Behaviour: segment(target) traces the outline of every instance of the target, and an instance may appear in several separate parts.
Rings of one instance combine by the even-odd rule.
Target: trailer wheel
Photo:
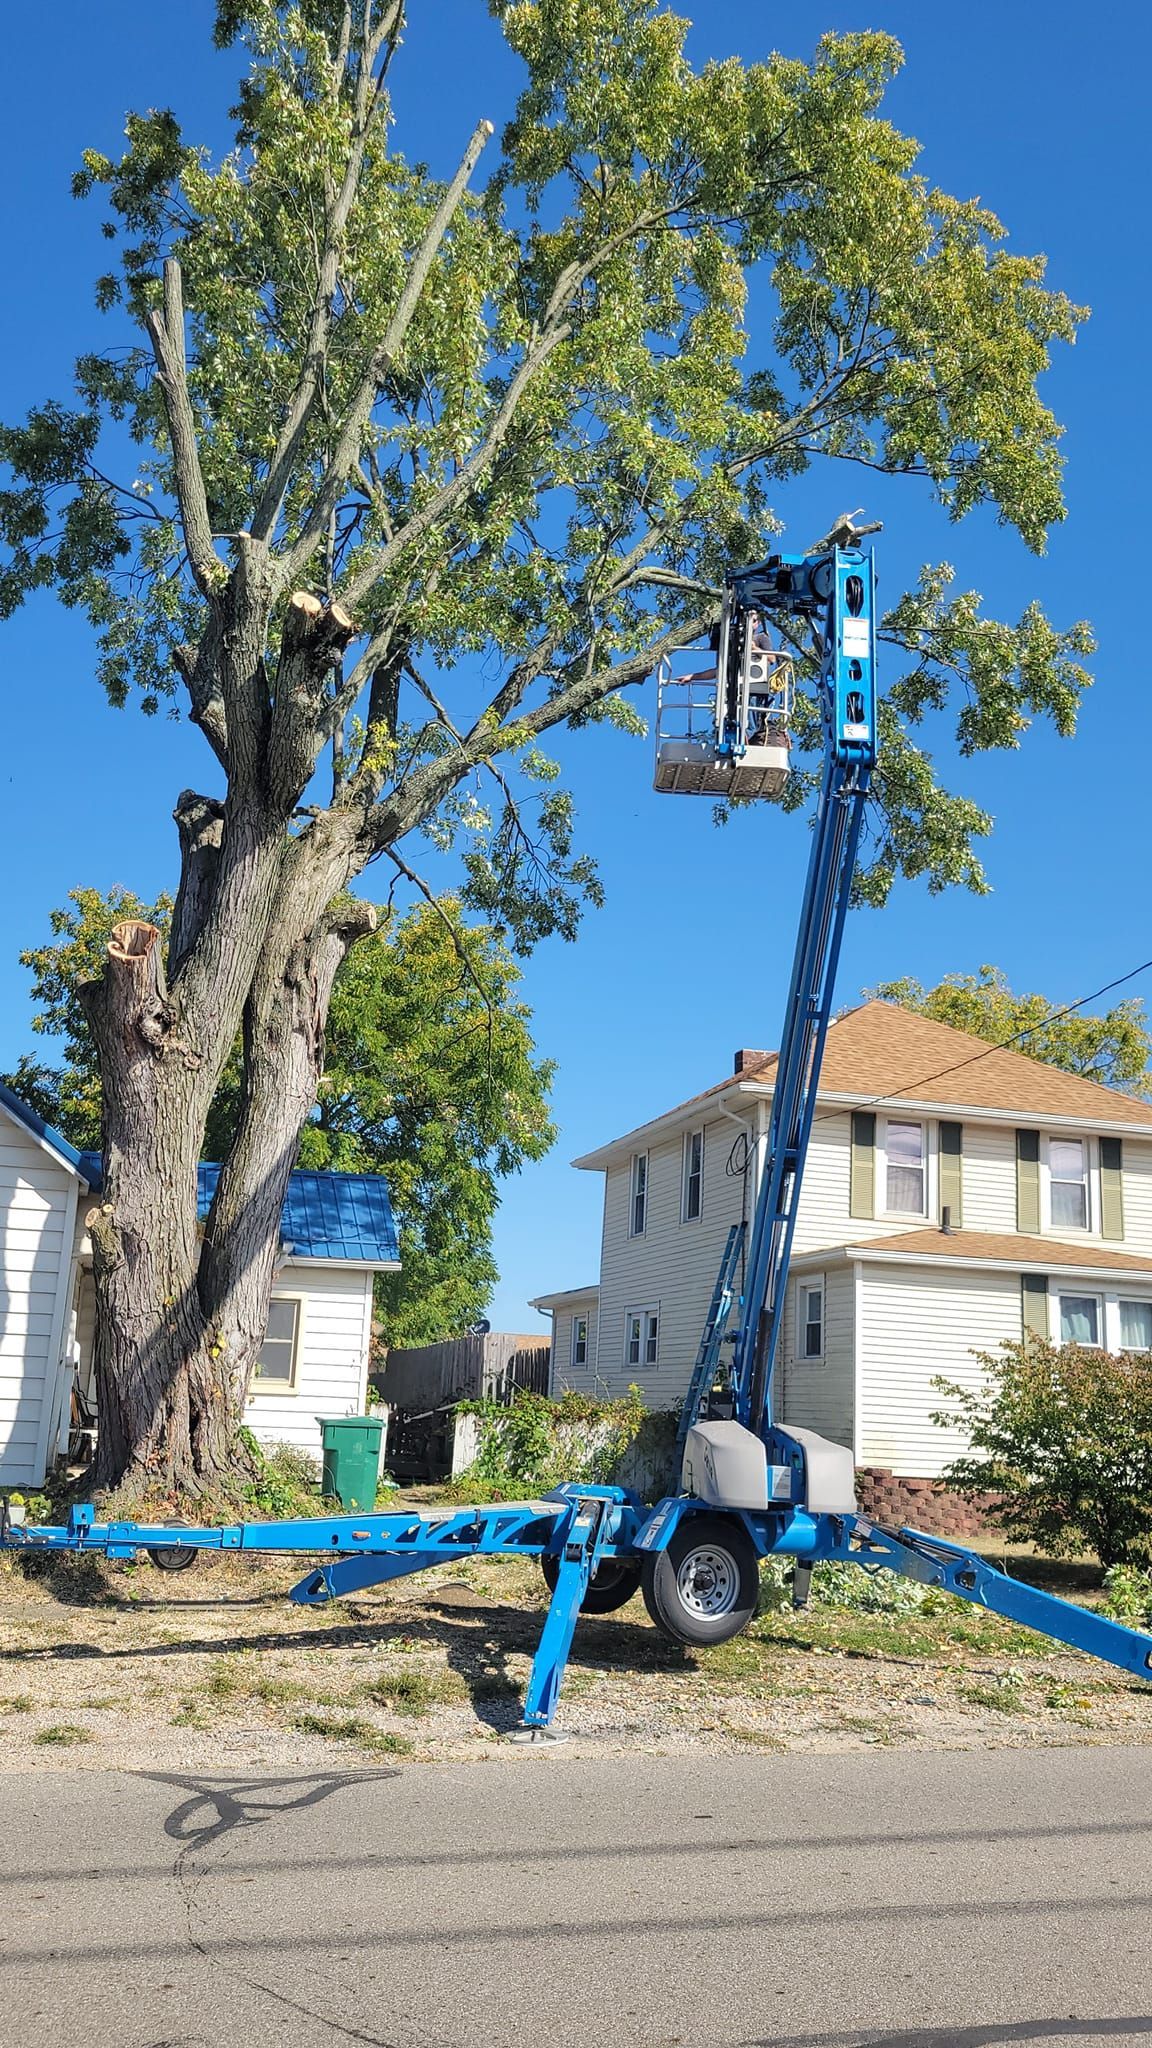
[[[687,1646],[704,1646],[726,1641],[746,1628],[757,1612],[759,1593],[758,1553],[742,1524],[729,1516],[694,1514],[681,1519],[664,1551],[645,1554],[642,1569],[643,1596],[651,1618],[666,1635]]]
[[[147,1555],[156,1567],[166,1572],[178,1572],[188,1569],[196,1563],[200,1554],[197,1546],[165,1545],[147,1548]]]
[[[604,1615],[616,1611],[634,1597],[641,1585],[641,1567],[626,1560],[605,1558],[600,1562],[590,1580],[580,1607],[581,1614]],[[555,1590],[559,1574],[559,1559],[551,1553],[543,1553],[540,1560],[543,1577],[550,1592]]]

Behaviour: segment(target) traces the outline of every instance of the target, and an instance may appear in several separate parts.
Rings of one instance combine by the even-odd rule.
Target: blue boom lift
[[[680,1425],[681,1491],[648,1508],[635,1494],[613,1486],[566,1485],[542,1500],[200,1528],[97,1521],[90,1506],[73,1507],[66,1526],[28,1526],[7,1502],[0,1502],[0,1547],[134,1557],[143,1552],[170,1569],[205,1551],[310,1553],[316,1561],[290,1597],[311,1605],[466,1556],[514,1554],[538,1556],[552,1596],[526,1691],[523,1734],[549,1734],[579,1612],[608,1613],[641,1591],[653,1620],[670,1638],[691,1646],[721,1642],[747,1626],[756,1612],[760,1560],[773,1555],[795,1559],[795,1598],[804,1600],[813,1565],[828,1559],[887,1569],[956,1595],[1151,1681],[1152,1638],[1011,1579],[968,1550],[912,1530],[882,1528],[856,1512],[852,1452],[806,1429],[773,1418],[772,1385],[797,1207],[860,832],[877,751],[873,561],[850,520],[844,520],[806,555],[779,554],[730,578],[714,643],[714,666],[687,676],[661,675],[655,787],[672,792],[749,796],[777,793],[786,773],[792,658],[769,640],[769,618],[815,634],[819,657],[818,694],[824,734],[822,781],[754,1218],[729,1234]]]

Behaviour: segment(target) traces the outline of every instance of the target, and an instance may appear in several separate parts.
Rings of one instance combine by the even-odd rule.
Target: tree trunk
[[[95,1484],[105,1488],[126,1479],[170,1492],[202,1492],[228,1472],[236,1418],[215,1371],[211,1337],[198,1298],[197,1160],[204,1115],[214,1078],[183,1031],[181,1014],[164,981],[158,929],[134,921],[114,927],[104,979],[81,992],[101,1052],[104,1126],[104,1193],[88,1217],[96,1287],[96,1383],[99,1424]]]
[[[233,1397],[242,1408],[266,1327],[269,1300],[281,1238],[280,1218],[302,1128],[315,1105],[324,1056],[324,1035],[334,976],[355,939],[376,926],[373,906],[350,900],[337,911],[325,912],[312,932],[279,961],[272,945],[255,983],[245,1017],[244,1084],[238,1128],[219,1181],[205,1233],[200,1276],[200,1301],[226,1357]]]

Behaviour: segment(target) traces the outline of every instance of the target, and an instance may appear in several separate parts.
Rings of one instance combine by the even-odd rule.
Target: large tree
[[[545,1154],[556,1136],[547,1111],[553,1064],[535,1056],[528,1011],[516,997],[521,973],[496,931],[464,920],[448,896],[398,914],[383,905],[378,929],[352,951],[334,978],[316,1108],[299,1135],[298,1163],[323,1170],[381,1172],[387,1176],[400,1238],[402,1270],[377,1282],[377,1310],[385,1342],[395,1345],[428,1343],[457,1334],[484,1313],[497,1277],[491,1239],[501,1180]],[[121,888],[108,894],[81,887],[51,917],[53,938],[20,956],[33,975],[34,1031],[56,1040],[56,1060],[26,1054],[3,1080],[82,1151],[100,1146],[101,1094],[97,1054],[77,993],[99,968],[112,930],[127,919],[170,930],[171,900],[146,905]],[[226,1158],[235,1137],[243,1092],[243,1050],[238,1041],[208,1113],[202,1151],[209,1160]]]
[[[1082,1008],[1062,1005],[1037,992],[1016,994],[1002,970],[986,963],[975,974],[953,972],[928,989],[912,977],[901,977],[867,992],[869,997],[892,1002],[996,1044],[1010,1044],[1026,1055],[1109,1086],[1140,1095],[1152,1095],[1152,1042],[1141,998],[1126,997],[1101,1014],[1086,1013]]]
[[[182,699],[210,754],[208,789],[179,797],[180,876],[167,955],[153,923],[125,919],[84,999],[102,1076],[105,1194],[93,1218],[101,1443],[96,1477],[202,1487],[227,1468],[268,1298],[282,1193],[316,1089],[332,977],[373,916],[347,887],[379,855],[415,878],[414,834],[458,845],[470,900],[523,945],[572,923],[594,870],[573,848],[571,809],[538,745],[548,729],[597,717],[637,724],[620,692],[714,621],[722,572],[771,549],[794,476],[823,461],[835,507],[850,463],[930,482],[950,519],[986,506],[1037,550],[1062,510],[1057,425],[1036,391],[1054,341],[1072,341],[1079,314],[982,206],[930,189],[915,169],[917,150],[879,111],[901,52],[884,34],[825,37],[812,59],[689,65],[682,22],[651,0],[492,0],[493,25],[522,60],[524,85],[498,146],[483,118],[446,182],[391,146],[391,94],[404,88],[404,0],[218,0],[216,38],[248,49],[232,154],[214,164],[164,111],[130,116],[123,158],[87,154],[75,189],[103,196],[118,262],[97,288],[119,345],[79,356],[73,400],[46,404],[0,437],[12,484],[0,502],[1,606],[49,585],[95,624],[101,681],[115,702]],[[1087,628],[1054,629],[1031,604],[1014,627],[987,620],[938,566],[888,614],[889,670],[866,893],[878,901],[897,872],[982,886],[974,842],[990,823],[968,797],[942,788],[915,728],[950,708],[961,753],[1015,745],[1035,714],[1073,730]],[[206,1117],[241,1027],[243,1100],[206,1232],[197,1231],[193,1185]],[[753,346],[744,323],[748,279],[762,272],[771,309]],[[815,719],[800,704],[797,741],[815,747]]]

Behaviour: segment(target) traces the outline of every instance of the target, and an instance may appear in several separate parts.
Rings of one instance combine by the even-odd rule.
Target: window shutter
[[[939,1198],[941,1211],[949,1209],[951,1226],[958,1229],[963,1226],[962,1192],[962,1126],[959,1122],[943,1121],[939,1124]]]
[[[1018,1129],[1016,1134],[1017,1146],[1017,1228],[1021,1233],[1038,1234],[1041,1226],[1040,1215],[1039,1132],[1031,1130]]]
[[[876,1118],[874,1113],[861,1111],[852,1113],[851,1133],[850,1216],[870,1219],[875,1214],[875,1146]]]
[[[1022,1274],[1021,1279],[1022,1301],[1022,1323],[1024,1336],[1033,1335],[1046,1341],[1049,1337],[1048,1292],[1048,1280],[1046,1275],[1032,1274]]]
[[[1100,1140],[1101,1234],[1105,1239],[1124,1240],[1122,1153],[1121,1138],[1101,1136]]]

